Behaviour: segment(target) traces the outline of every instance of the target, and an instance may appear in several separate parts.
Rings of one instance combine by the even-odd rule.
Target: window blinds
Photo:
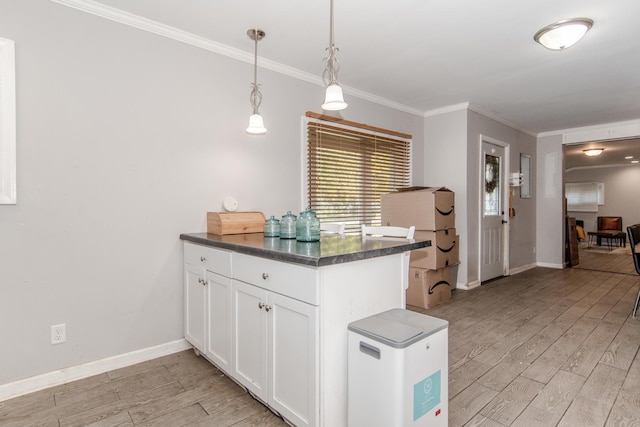
[[[345,222],[347,232],[359,231],[361,224],[380,225],[380,196],[396,189],[410,185],[410,139],[317,121],[309,120],[307,126],[308,204],[322,222]]]
[[[567,210],[577,212],[598,212],[599,186],[597,182],[588,182],[584,183],[565,183],[565,192],[567,200]]]

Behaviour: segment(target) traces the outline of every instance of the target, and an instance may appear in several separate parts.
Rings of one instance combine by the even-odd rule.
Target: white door
[[[318,338],[319,334],[317,317],[318,307],[274,293],[268,293],[268,329],[269,333],[268,354],[269,365],[268,372],[269,389],[268,401],[271,406],[288,420],[300,427],[317,425],[319,404],[318,399]]]
[[[504,227],[506,226],[505,213],[508,207],[503,206],[506,192],[505,165],[505,148],[483,141],[482,157],[484,177],[482,191],[481,247],[481,281],[489,280],[504,275]]]
[[[185,264],[184,269],[185,278],[184,283],[184,333],[186,340],[192,344],[198,351],[204,352],[205,348],[205,289],[206,283],[203,277],[204,272],[202,267]]]
[[[206,275],[207,310],[208,316],[206,324],[207,337],[205,355],[224,371],[231,375],[231,356],[232,342],[231,338],[232,330],[232,283],[231,279],[207,270]]]
[[[237,280],[233,280],[233,328],[235,339],[233,368],[235,373],[234,378],[248,389],[253,394],[265,402],[267,401],[267,318],[265,309],[266,305],[267,291]]]

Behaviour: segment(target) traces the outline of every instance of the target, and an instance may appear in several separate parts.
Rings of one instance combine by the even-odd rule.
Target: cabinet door
[[[235,340],[233,357],[234,361],[234,378],[260,399],[266,402],[267,398],[266,386],[267,382],[267,362],[266,357],[267,335],[266,317],[267,313],[264,308],[266,304],[266,291],[260,288],[233,279],[233,332]]]
[[[205,352],[205,347],[204,343],[205,339],[205,288],[206,282],[205,282],[202,268],[189,264],[185,264],[184,269],[184,331],[185,339],[193,345],[198,351]]]
[[[227,373],[231,373],[231,357],[232,343],[231,339],[232,327],[232,283],[231,279],[209,271],[205,272],[206,282],[206,299],[207,303],[206,310],[208,314],[208,318],[206,322],[206,346],[205,355],[220,368]]]
[[[318,381],[318,341],[319,337],[318,322],[318,307],[308,304],[274,293],[269,293],[267,302],[268,346],[268,379],[269,383],[268,404],[296,426],[317,426],[319,405]]]

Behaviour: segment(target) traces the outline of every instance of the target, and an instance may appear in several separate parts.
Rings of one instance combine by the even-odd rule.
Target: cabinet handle
[[[265,306],[265,304],[261,302],[258,303],[258,308],[261,309],[263,309]]]
[[[205,284],[206,286],[206,280],[203,280],[205,279],[199,277],[198,280],[198,282],[204,286]]]
[[[202,256],[201,255],[200,260],[201,262],[205,262],[206,261],[206,257]]]
[[[265,309],[268,313],[272,308],[272,306],[268,305],[267,306],[266,304]]]
[[[262,278],[265,280],[267,280],[269,277],[268,273],[262,273]]]

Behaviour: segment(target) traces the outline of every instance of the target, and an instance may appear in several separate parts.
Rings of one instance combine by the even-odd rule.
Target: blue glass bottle
[[[298,241],[309,242],[320,241],[320,222],[315,213],[308,208],[301,212],[300,216],[296,224],[296,238]]]
[[[280,224],[280,239],[296,239],[296,221],[297,217],[290,212],[292,211],[288,211],[286,215],[283,215]]]
[[[270,218],[265,221],[264,228],[264,236],[267,237],[279,237],[280,231],[280,221],[273,216],[270,217]]]

